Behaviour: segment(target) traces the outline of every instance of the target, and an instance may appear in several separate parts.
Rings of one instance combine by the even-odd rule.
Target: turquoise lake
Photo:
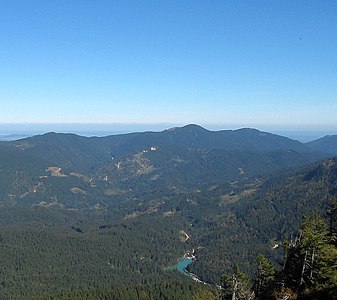
[[[186,270],[187,266],[191,264],[193,262],[191,258],[182,258],[182,260],[181,258],[176,266],[176,269],[181,273],[185,275],[190,276],[190,275]]]
[[[186,270],[187,266],[191,264],[194,261],[190,258],[184,258],[186,257],[179,259],[178,263],[175,265],[165,269],[168,270],[177,270],[181,273],[187,276],[191,276],[190,275]]]

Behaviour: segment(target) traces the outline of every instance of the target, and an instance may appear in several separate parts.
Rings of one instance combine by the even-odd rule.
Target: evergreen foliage
[[[223,295],[223,299],[252,299],[256,296],[256,299],[335,299],[337,296],[337,248],[334,244],[331,233],[326,222],[316,213],[312,213],[304,217],[296,237],[284,243],[285,251],[285,256],[282,270],[276,272],[271,263],[263,255],[258,255],[256,262],[256,267],[253,290],[251,286],[249,277],[235,268],[232,276],[224,276]]]
[[[328,199],[337,194],[337,157],[295,173],[275,174],[289,167],[296,167],[321,158],[299,142],[249,129],[234,131],[211,132],[193,125],[157,133],[132,134],[101,138],[89,138],[52,133],[0,145],[0,299],[219,299],[218,290],[213,286],[221,284],[221,273],[230,272],[233,265],[238,265],[224,283],[224,296],[240,299],[269,299],[287,293],[293,297],[333,294],[336,280],[335,265],[337,203],[332,204],[329,227],[317,215],[304,218],[298,236],[289,240],[285,253],[284,270],[275,272],[273,265],[282,260],[281,239],[295,230],[301,221],[301,216],[312,209],[322,213],[328,208]],[[187,269],[209,285],[195,283],[191,279],[176,272],[165,271],[166,267],[176,264],[177,259],[192,251],[197,258]],[[268,175],[274,171],[274,178]]]
[[[256,296],[260,299],[269,299],[271,291],[273,288],[275,277],[276,272],[275,268],[267,258],[260,254],[259,254],[256,259],[255,263],[256,267],[254,282],[254,291]]]
[[[138,285],[125,285],[95,289],[85,289],[73,291],[71,292],[67,291],[57,294],[38,297],[37,300],[52,300],[56,299],[63,300],[81,300],[104,299],[129,300],[206,300],[220,300],[220,296],[216,289],[202,286],[190,281],[184,280],[178,281],[169,281],[156,284]]]
[[[337,199],[335,196],[332,200],[331,208],[330,213],[330,230],[332,242],[333,242],[336,247],[337,245]]]
[[[290,289],[294,292],[298,293],[299,297],[303,297],[317,293],[323,293],[326,291],[332,291],[337,289],[337,248],[333,245],[333,241],[326,222],[316,213],[313,213],[308,216],[304,217],[298,234],[295,239],[290,241],[287,251],[287,255],[282,274],[283,282],[284,286]],[[328,298],[329,293],[326,294]]]
[[[223,279],[223,293],[222,298],[225,300],[229,299],[234,300],[248,300],[255,299],[255,295],[252,286],[251,278],[241,271],[238,266],[235,266],[232,276],[225,275]]]

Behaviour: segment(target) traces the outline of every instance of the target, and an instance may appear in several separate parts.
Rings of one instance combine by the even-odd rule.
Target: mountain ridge
[[[331,155],[337,155],[337,135],[327,135],[323,137],[313,141],[306,143],[306,145],[315,151],[324,152]]]
[[[4,197],[4,203],[11,205],[15,203],[25,206],[30,205],[37,205],[41,202],[67,208],[92,208],[97,204],[107,207],[113,204],[113,197],[123,199],[127,197],[134,197],[138,194],[148,195],[160,193],[184,193],[190,191],[207,189],[224,183],[227,189],[233,189],[230,182],[238,182],[238,185],[266,177],[275,172],[282,172],[288,169],[300,167],[324,158],[326,154],[317,153],[299,142],[280,136],[253,129],[246,128],[235,130],[210,131],[198,125],[191,124],[181,127],[173,128],[159,132],[148,132],[113,135],[105,137],[85,137],[76,135],[51,132],[46,134],[0,144],[0,156],[9,153],[17,154],[29,161],[32,157],[37,161],[41,160],[41,164],[37,163],[32,168],[34,172],[23,172],[22,177],[24,189],[17,187],[21,184],[6,181],[10,187],[4,189],[10,191]],[[14,179],[17,170],[9,167],[8,174]],[[94,199],[100,199],[97,203]]]
[[[275,264],[283,254],[275,246],[293,231],[303,215],[313,209],[323,213],[328,207],[329,199],[336,194],[337,158],[317,162],[327,154],[318,154],[287,139],[253,129],[213,132],[194,125],[158,132],[150,132],[88,138],[70,134],[51,133],[0,145],[0,222],[2,226],[0,245],[3,250],[0,258],[4,273],[12,275],[4,278],[4,292],[36,295],[47,292],[58,292],[62,288],[82,289],[93,285],[100,287],[111,283],[122,284],[162,281],[171,276],[175,278],[178,274],[165,272],[165,268],[176,263],[177,259],[192,251],[197,258],[188,269],[210,284],[220,284],[222,274],[236,264],[249,273],[256,253],[265,253]],[[65,272],[77,281],[69,280],[63,276]],[[182,231],[188,235],[188,240],[181,239]],[[19,262],[13,252],[25,258]],[[33,282],[43,283],[35,289]],[[51,275],[44,274],[47,265]],[[32,281],[25,270],[29,270]],[[227,145],[232,140],[235,145]]]
[[[251,128],[244,128],[233,130],[226,130],[210,131],[198,125],[190,124],[185,126],[172,128],[159,132],[147,131],[105,136],[106,137],[86,137],[70,133],[59,133],[51,132],[44,134],[9,142],[8,144],[16,145],[23,142],[34,141],[40,142],[43,140],[47,141],[51,138],[75,139],[85,141],[93,140],[97,143],[115,143],[128,140],[133,138],[137,140],[142,139],[144,143],[156,142],[163,143],[175,143],[179,142],[186,146],[196,147],[219,148],[226,150],[234,150],[247,149],[260,151],[286,149],[290,149],[298,151],[310,151],[311,149],[301,142],[285,137]],[[270,143],[269,148],[265,149],[256,146],[256,141],[252,146],[252,139],[257,139],[259,143],[263,141]],[[229,145],[234,139],[236,142],[233,146]],[[248,141],[250,143],[245,146]],[[239,139],[240,144],[237,143]]]

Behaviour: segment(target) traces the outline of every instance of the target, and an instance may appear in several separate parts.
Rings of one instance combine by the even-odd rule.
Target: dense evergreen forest
[[[235,296],[239,299],[248,299],[253,296],[258,299],[281,299],[287,295],[292,299],[328,295],[333,300],[336,280],[335,231],[336,210],[330,201],[337,195],[337,158],[324,159],[327,155],[299,142],[251,129],[211,132],[193,125],[157,133],[140,133],[102,138],[85,138],[74,135],[50,134],[0,144],[0,299],[218,299]],[[186,268],[193,276],[166,269],[176,264],[179,259],[193,254],[195,260]],[[318,247],[307,242],[317,238]],[[237,286],[244,286],[241,293]]]
[[[267,258],[262,255],[258,255],[255,262],[255,273],[253,278],[251,278],[240,270],[238,266],[235,267],[232,275],[225,275],[223,283],[222,299],[330,299],[337,299],[337,202],[335,197],[331,204],[329,225],[316,212],[304,217],[300,226],[297,232],[290,240],[286,239],[283,242],[284,256],[281,269],[277,270]]]

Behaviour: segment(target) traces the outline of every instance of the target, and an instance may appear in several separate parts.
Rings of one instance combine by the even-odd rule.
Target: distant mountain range
[[[306,144],[277,135],[252,129],[210,131],[196,125],[188,125],[180,128],[173,128],[160,132],[143,132],[91,138],[70,134],[48,133],[14,141],[0,142],[0,261],[4,275],[0,299],[21,299],[23,294],[39,296],[62,291],[121,285],[123,289],[132,284],[165,282],[180,275],[165,272],[165,268],[176,264],[176,259],[194,251],[197,258],[189,268],[203,280],[212,284],[219,284],[223,273],[237,264],[249,273],[257,253],[263,253],[275,263],[281,259],[282,251],[277,250],[283,239],[293,233],[303,216],[313,210],[326,214],[331,198],[337,195],[337,158],[333,158],[336,138],[329,136]]]
[[[315,151],[323,153],[326,153],[330,155],[337,155],[337,135],[328,135],[322,138],[306,143],[306,145]]]
[[[312,143],[304,144],[294,140],[273,134],[259,131],[255,129],[224,130],[222,131],[209,131],[197,125],[188,125],[183,127],[169,129],[162,132],[149,132],[125,134],[103,137],[93,137],[89,138],[70,134],[63,134],[49,133],[19,140],[7,143],[1,143],[1,145],[12,146],[15,150],[62,164],[64,166],[75,166],[81,168],[80,166],[89,170],[93,167],[106,163],[113,157],[119,157],[127,155],[153,147],[168,148],[215,150],[249,152],[293,151],[300,153],[309,153],[316,149],[311,147]],[[85,162],[77,162],[85,158]]]
[[[107,195],[113,193],[119,196],[132,194],[135,190],[150,191],[154,190],[183,191],[207,188],[222,183],[251,181],[275,172],[305,165],[321,159],[328,155],[326,151],[320,151],[319,142],[306,144],[284,137],[252,129],[209,131],[197,125],[188,125],[180,128],[173,128],[160,132],[150,132],[123,134],[104,137],[85,137],[72,134],[49,133],[19,140],[0,143],[1,175],[7,178],[14,178],[19,173],[21,177],[14,180],[4,179],[2,193],[5,203],[38,204],[46,194],[51,199],[58,198],[61,206],[67,207],[72,203],[78,208],[85,204],[71,200],[79,198],[79,193],[84,198],[102,198],[106,205],[112,201]],[[62,194],[54,187],[61,180],[63,186],[68,186],[68,190]],[[52,172],[60,168],[59,173]],[[46,181],[52,181],[47,186]],[[56,176],[61,173],[65,176]],[[83,192],[74,193],[74,190]]]

